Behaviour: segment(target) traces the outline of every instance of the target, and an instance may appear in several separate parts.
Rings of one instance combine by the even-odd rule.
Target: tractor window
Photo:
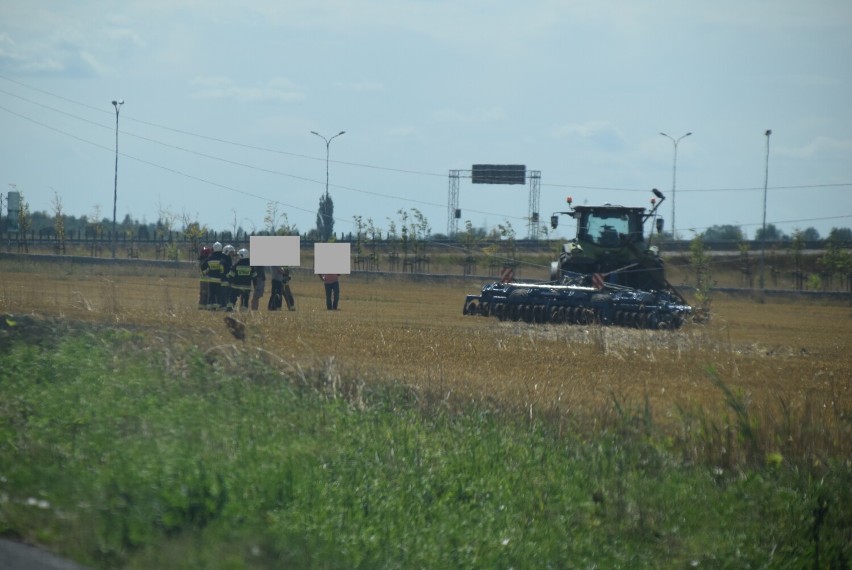
[[[590,240],[604,247],[618,247],[620,244],[620,235],[628,235],[630,230],[629,223],[629,216],[626,214],[612,214],[592,213],[587,220],[587,235]]]

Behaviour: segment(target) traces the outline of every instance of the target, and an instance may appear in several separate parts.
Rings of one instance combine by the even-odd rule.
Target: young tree
[[[836,274],[840,276],[841,286],[844,284],[844,278],[852,272],[852,252],[847,251],[842,247],[840,242],[830,238],[827,242],[825,254],[816,261],[830,277]]]
[[[172,233],[174,229],[178,216],[167,207],[160,202],[158,205],[158,219],[156,223],[155,236],[158,241],[168,240],[166,244],[158,243],[155,247],[158,260],[162,254],[162,259],[173,260],[177,260],[178,251],[173,239]]]
[[[27,234],[31,231],[32,225],[28,202],[24,198],[24,194],[20,193],[20,208],[18,212],[18,230],[21,237],[19,241],[19,250],[28,253],[28,249]]]
[[[353,218],[356,228],[356,254],[359,262],[363,254],[362,241],[364,237],[364,230],[366,226],[361,215],[354,215]]]
[[[366,231],[368,235],[372,241],[381,240],[381,228],[375,225],[372,218],[367,218],[366,223],[367,227]]]
[[[709,314],[711,302],[710,291],[714,284],[712,277],[711,266],[711,257],[707,251],[705,246],[703,234],[697,233],[690,243],[690,262],[695,275],[695,297],[698,303],[699,316],[705,319],[709,318]]]
[[[329,241],[333,234],[334,228],[334,216],[333,218],[334,207],[332,199],[328,193],[320,197],[316,221],[316,227],[319,240],[325,242]]]
[[[477,243],[480,239],[480,235],[479,233],[470,220],[465,220],[465,231],[458,236],[460,244],[467,254],[471,254]]]
[[[505,224],[498,224],[497,228],[502,239],[506,239],[507,251],[509,260],[508,265],[516,265],[517,254],[516,247],[516,232],[511,224],[512,223],[505,219]]]
[[[65,221],[65,217],[63,213],[63,203],[58,193],[54,192],[54,197],[52,201],[52,206],[54,213],[54,228],[57,242],[56,245],[57,252],[64,254],[66,250],[65,245],[66,238]]]
[[[805,245],[804,233],[796,228],[793,234],[792,240],[789,247],[793,253],[794,264],[795,270],[794,275],[796,282],[796,288],[800,290],[804,287],[804,274],[802,265],[803,257],[803,252]]]
[[[381,239],[381,228],[374,225],[372,218],[367,218],[367,235],[369,236],[371,253],[370,259],[374,269],[378,271],[378,256],[377,251],[378,243]]]
[[[465,220],[465,231],[457,236],[465,254],[462,259],[463,271],[465,275],[471,274],[475,272],[476,264],[476,260],[475,249],[480,239],[476,230],[470,220]]]
[[[207,234],[208,228],[198,221],[198,213],[194,218],[185,211],[181,215],[182,221],[182,231],[185,237],[190,243],[191,256],[198,255],[202,238]]]
[[[411,234],[413,238],[414,254],[416,258],[425,258],[425,250],[427,241],[431,232],[431,228],[426,217],[422,213],[418,208],[411,208],[412,215]]]
[[[740,253],[741,267],[741,272],[743,276],[743,280],[748,288],[753,288],[753,270],[751,260],[749,253],[750,246],[747,240],[744,239],[738,243],[738,249]]]
[[[267,202],[266,214],[264,218],[265,231],[271,236],[280,235],[290,235],[291,229],[288,220],[287,214],[283,212],[279,212],[279,203],[274,201]]]
[[[89,216],[88,221],[87,234],[92,236],[96,240],[102,239],[103,229],[103,221],[101,218],[101,208],[100,204],[95,204],[93,207],[93,213]]]
[[[403,254],[406,258],[408,255],[409,243],[409,239],[408,212],[402,209],[397,211],[400,216],[400,229],[402,246]]]

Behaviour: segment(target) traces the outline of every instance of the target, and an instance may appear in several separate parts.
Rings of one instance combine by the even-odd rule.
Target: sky
[[[738,225],[751,239],[765,220],[786,234],[812,227],[825,237],[833,227],[852,228],[852,3],[847,0],[613,0],[469,1],[419,0],[99,0],[0,0],[0,193],[19,190],[32,211],[52,211],[58,197],[66,215],[112,217],[114,199],[119,223],[126,216],[152,223],[165,213],[179,220],[197,220],[213,230],[263,231],[270,206],[303,233],[315,227],[319,200],[327,188],[334,202],[335,232],[355,232],[355,215],[385,231],[416,207],[435,233],[447,233],[451,170],[458,170],[459,229],[510,223],[520,238],[529,235],[530,185],[474,185],[467,176],[473,164],[522,164],[540,174],[539,211],[543,223],[572,196],[575,205],[608,203],[647,207],[654,187],[668,197],[660,209],[667,228],[686,240],[712,226]],[[564,218],[552,237],[572,237],[575,228]],[[118,163],[116,176],[116,121],[118,117]],[[117,117],[112,101],[124,100]]]

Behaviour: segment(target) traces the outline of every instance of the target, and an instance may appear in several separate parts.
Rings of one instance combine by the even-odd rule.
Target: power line
[[[175,128],[135,118],[128,115],[125,120],[204,140],[248,149],[315,161],[325,161],[325,158],[312,156],[266,147],[247,144]],[[334,164],[399,173],[445,178],[447,174],[335,160],[329,160]],[[276,171],[272,171],[180,147],[124,131],[128,135],[157,144],[244,167],[286,176],[299,177]],[[595,190],[629,192],[647,192],[648,188],[631,188],[573,184],[541,183],[541,187],[587,190]],[[102,113],[112,115],[109,111],[67,98],[13,79],[0,74],[0,78],[46,95]],[[112,128],[15,94],[0,90],[3,93],[67,116],[107,129]],[[707,188],[685,189],[678,188],[679,192],[695,193],[714,192],[736,192],[761,191],[765,188],[761,187]],[[779,190],[851,187],[852,182],[840,183],[777,186],[769,187],[768,190]],[[405,200],[411,199],[388,195],[378,195]],[[423,202],[418,203],[446,207],[445,203],[440,205]],[[488,215],[501,215],[487,212],[479,212],[471,211]],[[303,178],[304,180],[316,183],[314,180]],[[341,187],[345,189],[357,191],[357,189]]]
[[[126,120],[180,134],[194,137],[213,142],[230,145],[242,148],[317,161],[324,161],[324,158],[306,155],[265,147],[241,143],[207,135],[200,134],[139,119],[128,116]],[[446,174],[405,169],[335,160],[330,160],[335,164],[401,173],[440,177],[446,177]],[[108,113],[108,111],[52,93],[10,78],[0,74],[0,78],[46,95],[102,113]],[[75,118],[79,118],[66,112],[55,109],[51,107],[24,97],[0,90],[2,92],[25,101],[35,104]],[[85,119],[79,119],[88,122],[92,122]]]
[[[244,191],[203,178],[125,153],[119,153],[120,156],[175,174],[227,190],[247,196],[265,200],[308,213],[313,213],[313,211]],[[288,177],[316,184],[323,184],[319,181],[270,169],[262,168],[199,152],[125,132],[125,134],[131,136],[157,144],[210,159],[251,169],[271,174]],[[111,148],[88,140],[17,112],[0,105],[1,110],[55,132],[101,149],[113,152]],[[392,195],[341,185],[332,184],[334,188],[417,204],[443,208],[446,205]],[[524,218],[491,212],[469,209],[473,213],[523,220]],[[335,218],[334,220],[352,224],[352,220]]]
[[[198,151],[126,131],[121,131],[127,136],[211,160],[256,171],[321,185],[320,181],[277,170],[257,166]],[[225,190],[310,214],[311,210],[252,193],[121,152],[124,157],[146,165]],[[325,160],[320,158],[268,148],[244,144],[195,133],[133,118],[126,118],[134,122],[201,139],[257,151],[267,152],[311,160]],[[372,191],[334,183],[333,188],[409,203],[439,208],[445,208],[443,204]],[[3,94],[100,128],[111,130],[111,127],[25,97],[0,89]],[[4,107],[0,106],[6,112],[60,134],[107,151],[112,152],[112,148],[104,146]],[[112,114],[108,111],[49,92],[0,75],[0,78],[66,102],[102,113]],[[443,177],[447,175],[420,171],[393,168],[342,161],[331,161],[338,164],[409,174]],[[645,193],[648,189],[558,184],[552,183],[541,186],[556,188],[635,192]],[[826,188],[841,188],[852,186],[852,183],[778,186],[768,188],[775,190]],[[678,189],[682,192],[731,192],[758,191],[764,189],[756,187],[739,188],[710,188],[685,190]],[[847,219],[852,216],[834,216],[821,218],[776,221],[772,224],[791,224],[830,220]],[[466,208],[470,213],[518,220],[527,220],[522,217]],[[335,221],[352,224],[352,220],[335,217]],[[741,227],[752,226],[760,224],[736,224]],[[714,226],[708,226],[703,228],[691,228],[695,230],[707,229]]]

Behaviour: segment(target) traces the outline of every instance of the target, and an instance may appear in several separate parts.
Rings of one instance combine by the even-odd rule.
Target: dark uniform
[[[245,309],[249,309],[249,298],[253,285],[256,281],[257,277],[257,268],[251,266],[248,256],[238,260],[236,264],[232,267],[229,273],[230,289],[230,297],[229,308],[237,308],[237,303],[239,299],[239,308]]]
[[[227,296],[227,288],[222,286],[222,282],[227,280],[227,275],[231,269],[231,258],[221,251],[214,251],[201,265],[202,274],[208,279],[208,309],[214,310],[218,308],[224,309],[227,305],[228,301]]]
[[[212,248],[205,246],[200,251],[198,260],[201,271],[201,275],[199,287],[199,300],[198,309],[205,309],[209,308],[210,302],[210,286],[209,288],[210,278],[204,274],[203,263],[212,253]]]

